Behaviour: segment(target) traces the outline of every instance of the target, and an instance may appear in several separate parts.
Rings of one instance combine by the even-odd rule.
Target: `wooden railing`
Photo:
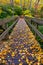
[[[15,26],[18,20],[18,17],[17,20],[10,26],[0,35],[0,41],[4,39],[5,37],[9,32],[9,29],[10,31],[13,27],[14,26]]]
[[[0,19],[0,25],[3,25],[11,21],[15,20],[18,16],[11,16],[13,17],[2,19]]]
[[[30,21],[35,23],[39,25],[43,25],[43,19],[32,18],[30,17],[25,16],[26,19],[30,20]]]
[[[38,35],[43,41],[43,35],[38,29],[38,25],[43,25],[43,20],[33,18],[25,17],[27,19],[25,19],[29,27],[33,30],[34,30],[36,37]],[[32,24],[35,23],[34,25]],[[36,34],[37,34],[37,35],[36,36]]]
[[[38,25],[43,25],[43,20],[39,19],[37,19],[33,18],[32,20],[31,18],[31,22],[33,22],[37,24]]]

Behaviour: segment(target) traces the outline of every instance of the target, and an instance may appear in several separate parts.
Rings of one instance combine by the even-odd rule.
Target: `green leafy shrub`
[[[31,12],[32,16],[35,16],[35,9],[33,8],[31,8]]]
[[[0,18],[3,18],[7,16],[7,12],[2,10],[2,7],[0,7]]]
[[[0,18],[3,18],[7,17],[7,12],[4,11],[0,14]]]
[[[0,12],[0,18],[6,18],[7,16],[12,16],[12,15],[22,15],[23,14],[22,8],[18,6],[11,6],[11,5],[2,5],[0,6],[0,10],[1,12]],[[1,10],[2,10],[2,11]]]
[[[20,6],[16,6],[15,5],[14,10],[17,15],[22,15],[23,13],[22,8]]]
[[[24,13],[24,15],[31,17],[32,17],[31,12],[30,10],[26,10],[22,12]]]
[[[43,17],[43,6],[40,11],[40,15],[42,19]]]
[[[8,16],[11,16],[16,14],[13,10],[14,7],[13,7],[9,5],[1,5],[0,8],[0,18],[4,18]]]
[[[12,12],[11,8],[4,6],[2,8],[3,11],[7,12],[7,14],[11,16],[12,14],[13,16],[13,10]]]

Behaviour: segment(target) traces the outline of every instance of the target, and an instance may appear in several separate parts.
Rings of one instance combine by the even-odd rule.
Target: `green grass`
[[[39,26],[39,28],[38,28],[41,33],[43,34],[43,26]]]
[[[38,35],[36,38],[38,41],[42,49],[43,49],[43,42]],[[43,26],[39,26],[38,29],[43,35]]]
[[[6,26],[8,25],[8,27],[12,25],[13,23],[13,21],[11,21],[7,23]],[[1,25],[0,30],[0,36],[4,31],[4,30]],[[13,31],[11,30],[8,32],[11,33]]]
[[[8,25],[8,27],[12,25],[13,23],[13,21],[8,22],[6,25]],[[9,35],[12,31],[11,29],[9,32]]]
[[[36,38],[38,41],[42,49],[43,49],[43,42],[38,35]],[[39,26],[38,29],[43,35],[43,26]],[[32,31],[33,33],[34,35],[34,31]]]
[[[36,38],[40,45],[43,50],[43,42],[38,35],[37,37],[36,35]],[[43,35],[43,26],[39,26],[38,29]],[[32,30],[33,34],[35,34],[34,30]]]
[[[13,21],[9,22],[5,25],[8,25],[8,27],[12,25],[13,23]]]
[[[36,37],[36,38],[38,41],[42,49],[43,49],[43,43],[39,36]]]

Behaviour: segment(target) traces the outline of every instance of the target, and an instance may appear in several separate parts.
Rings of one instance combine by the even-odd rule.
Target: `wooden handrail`
[[[43,25],[43,20],[33,18],[31,21],[32,22],[33,22],[39,25]]]
[[[31,21],[32,22],[33,22],[39,25],[43,25],[43,20],[35,18],[31,18],[32,17],[25,16],[25,19],[26,17],[29,21],[30,18]]]
[[[13,16],[12,17],[3,19],[0,19],[0,25],[6,24],[7,23],[11,21],[16,19],[18,17]]]
[[[43,34],[42,33],[38,31],[38,29],[25,19],[29,27],[31,27],[39,37],[43,40]]]
[[[15,26],[16,22],[17,24],[18,18],[10,27],[9,25],[9,29],[8,27],[0,36],[0,41],[5,38],[6,34],[7,35],[9,31],[10,30],[14,27],[12,26]]]

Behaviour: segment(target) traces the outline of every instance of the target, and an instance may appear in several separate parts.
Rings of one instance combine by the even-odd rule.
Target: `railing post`
[[[5,29],[5,24],[2,25],[3,29]]]
[[[6,30],[8,28],[8,24],[7,23],[3,25],[3,28]],[[8,39],[9,35],[9,32],[5,37],[4,39]]]
[[[36,23],[34,23],[34,25],[38,30],[38,24]],[[35,38],[37,36],[36,32],[35,34]]]
[[[4,24],[2,25],[3,29],[7,30],[6,29],[8,28],[8,24]]]
[[[30,23],[33,24],[32,20],[31,19]],[[32,28],[31,29],[32,31]]]
[[[5,37],[7,40],[9,37],[9,31],[8,33]],[[6,22],[5,26],[7,30],[8,27],[8,24]]]

